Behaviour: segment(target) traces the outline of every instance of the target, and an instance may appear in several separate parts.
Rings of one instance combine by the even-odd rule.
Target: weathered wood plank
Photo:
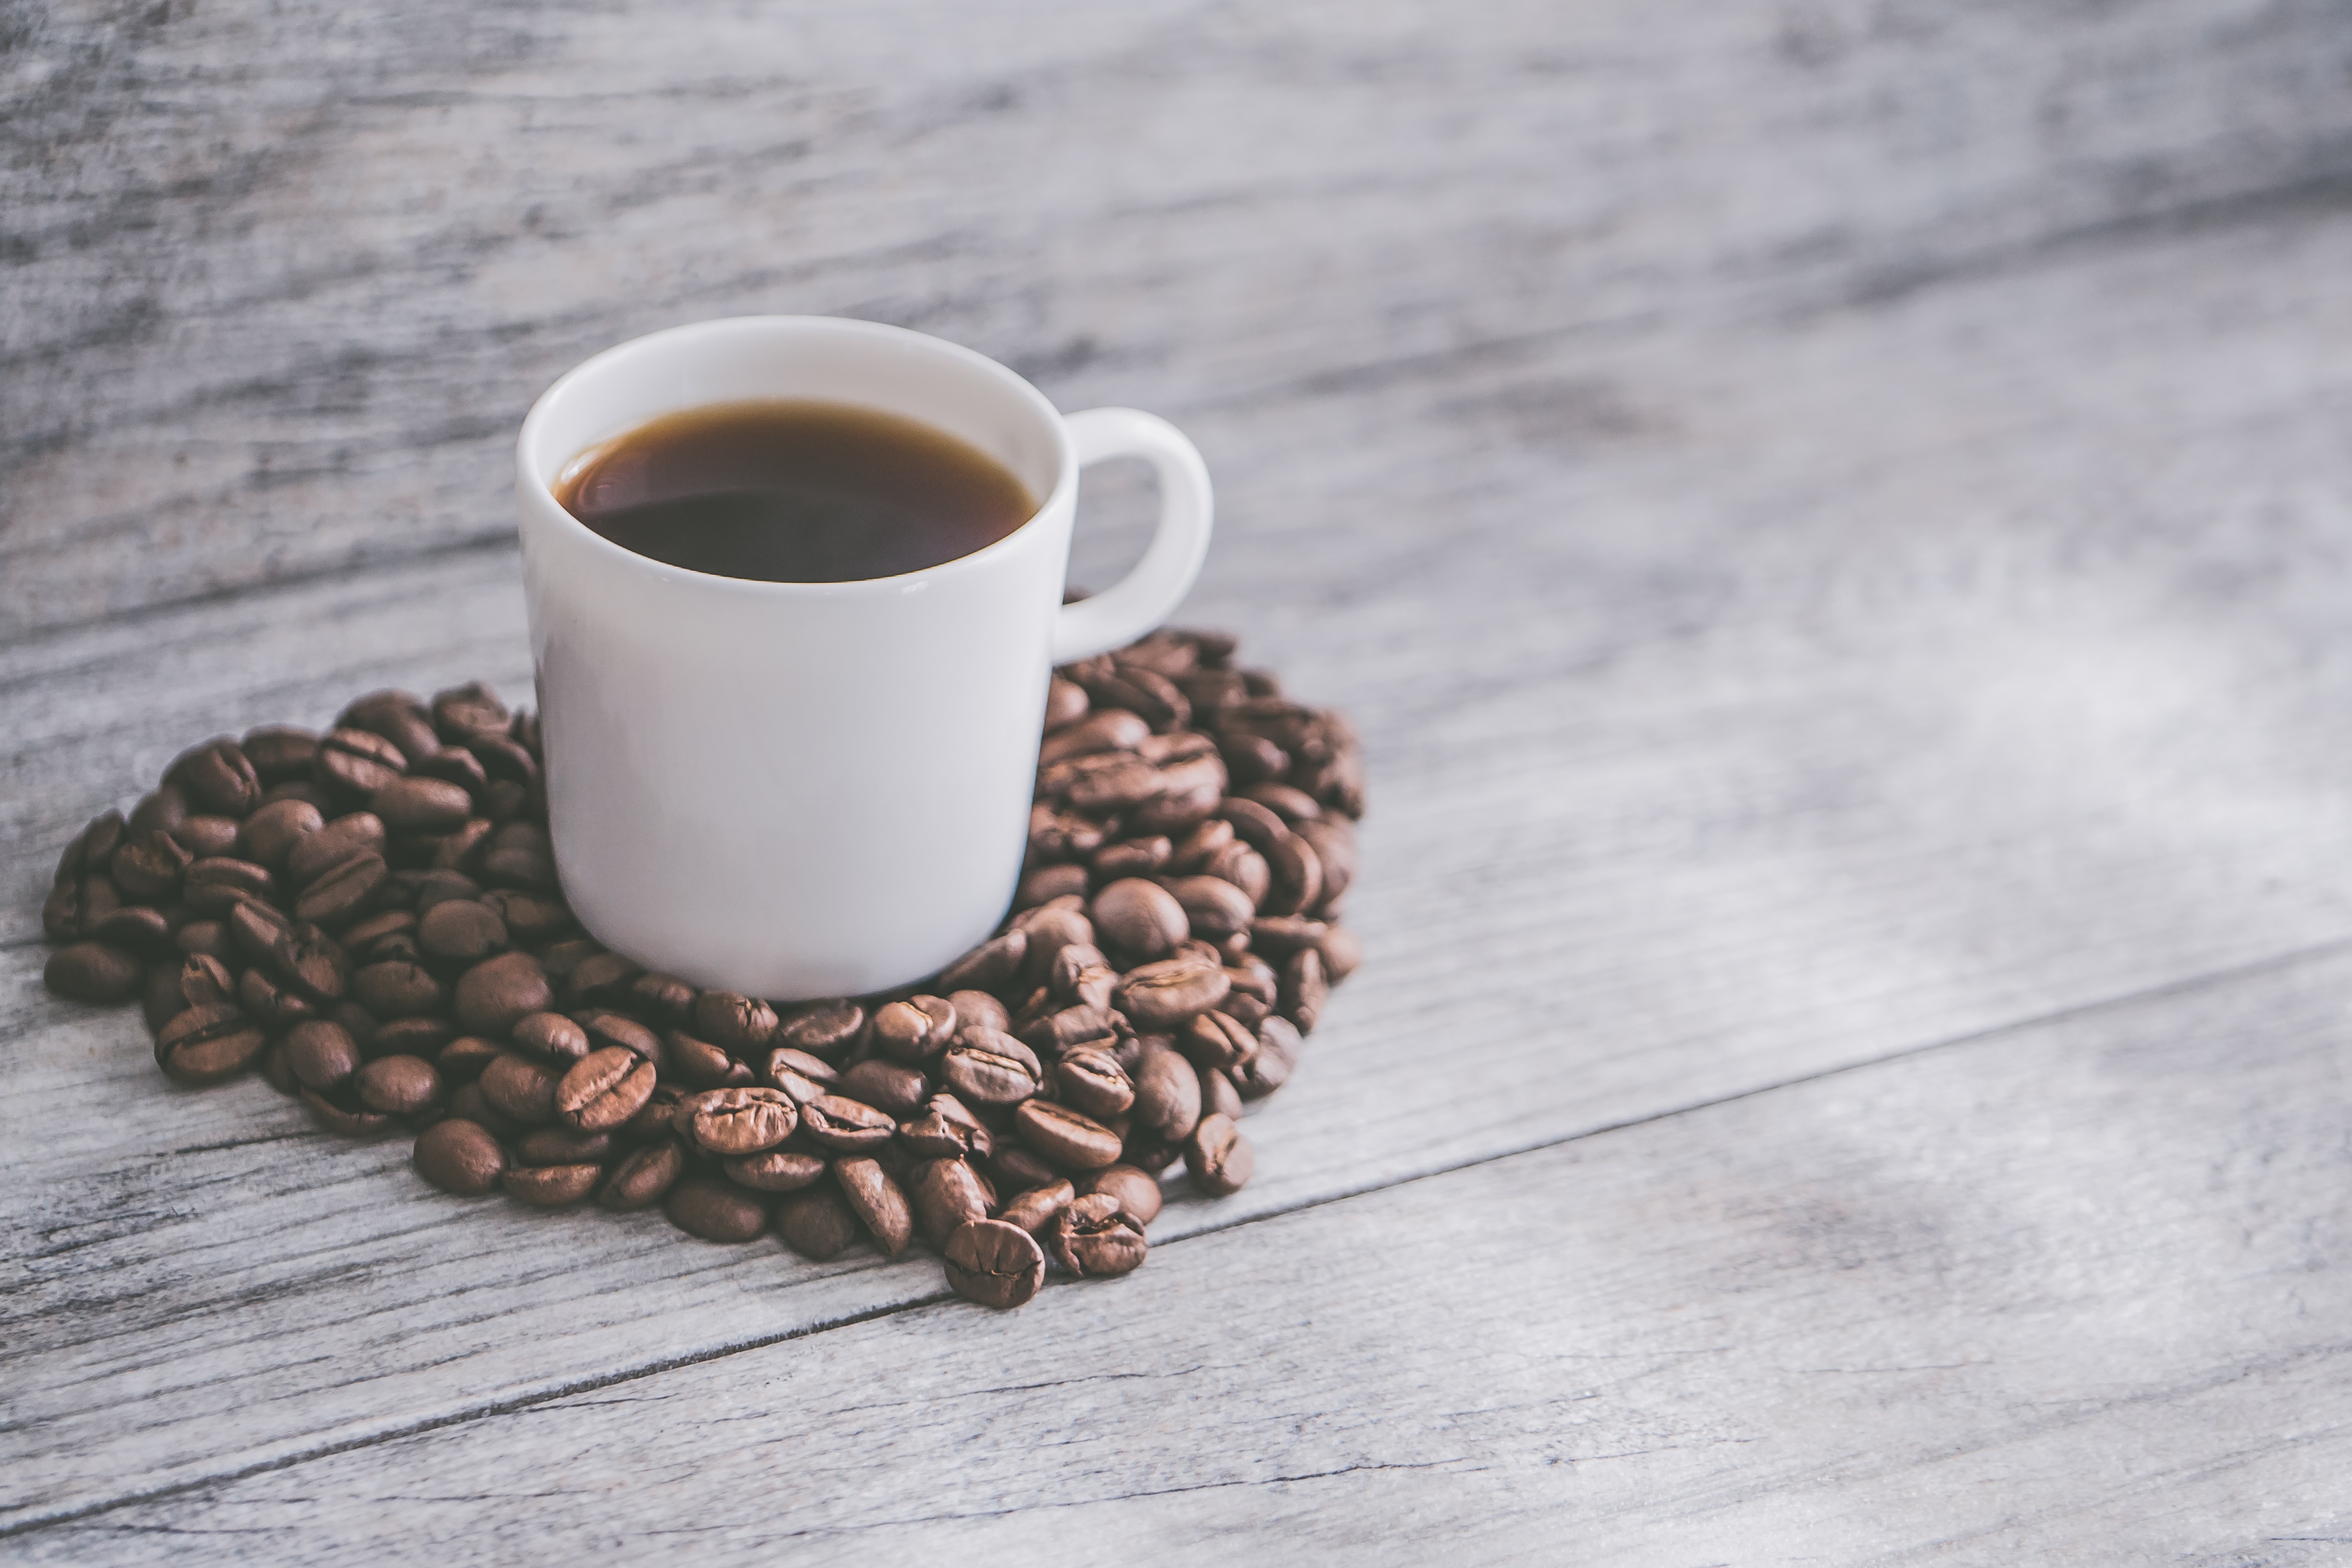
[[[27,1561],[134,1563],[236,1550],[282,1561],[481,1562],[640,1553],[686,1538],[700,1561],[868,1562],[942,1553],[973,1563],[1390,1559],[1433,1547],[1475,1562],[2331,1562],[2341,1556],[2341,1476],[2352,1458],[2352,1210],[2344,1204],[2351,958],[2337,956],[1814,1081],[1167,1247],[1128,1280],[1049,1290],[1013,1316],[930,1307],[122,1510],[12,1542]]]
[[[1163,1237],[1356,1190],[2352,935],[2344,864],[2341,605],[2345,369],[2318,353],[2342,318],[2352,223],[2326,209],[2256,213],[2216,230],[2053,254],[2032,268],[1846,311],[1675,340],[1569,344],[1504,363],[1433,364],[1353,404],[1361,465],[1335,472],[1333,508],[1389,502],[1450,532],[1294,521],[1279,490],[1232,534],[1202,598],[1204,615],[1248,628],[1303,690],[1357,709],[1375,759],[1360,921],[1374,961],[1340,997],[1292,1094],[1257,1122],[1262,1176],[1240,1200],[1171,1213]],[[934,1289],[926,1268],[807,1270],[766,1246],[731,1254],[664,1236],[658,1224],[455,1208],[401,1173],[398,1148],[335,1152],[257,1086],[188,1097],[156,1081],[131,1021],[73,1016],[37,993],[34,951],[8,955],[0,1033],[16,1041],[0,1117],[0,1228],[18,1287],[0,1294],[10,1402],[0,1468],[17,1521],[458,1415],[608,1373],[725,1350]],[[14,645],[0,655],[38,747],[23,803],[103,788],[118,760],[352,689],[362,671],[426,684],[513,649],[510,565],[494,552],[236,599],[245,645],[200,607]],[[1496,439],[1598,388],[1651,417],[1618,430],[1586,416],[1581,453]],[[1425,425],[1486,467],[1448,472],[1404,437]],[[2131,401],[2121,391],[2193,363],[2215,372]],[[1284,618],[1299,580],[1321,584],[1311,616]]]
[[[200,5],[33,9],[5,40],[11,95],[0,168],[0,636],[506,533],[510,436],[531,395],[568,364],[614,340],[683,319],[765,309],[870,315],[943,332],[1024,366],[1071,404],[1138,400],[1182,415],[1241,388],[1342,386],[1367,366],[1755,299],[1823,299],[1895,290],[2089,230],[2352,173],[2351,39],[2327,0],[2158,0],[2032,13],[1916,14],[1858,1],[1762,6],[1313,5],[1248,22],[1206,4],[1030,4],[977,11],[940,5],[494,11],[452,4],[277,16]]]

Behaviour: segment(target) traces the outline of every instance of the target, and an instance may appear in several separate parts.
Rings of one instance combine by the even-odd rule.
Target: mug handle
[[[1052,660],[1057,667],[1124,647],[1160,625],[1191,588],[1204,560],[1213,527],[1213,494],[1206,467],[1193,444],[1170,423],[1155,416],[1128,407],[1099,407],[1066,416],[1066,425],[1079,468],[1116,457],[1143,457],[1155,467],[1160,497],[1160,517],[1150,544],[1138,564],[1113,587],[1060,609],[1053,637]]]

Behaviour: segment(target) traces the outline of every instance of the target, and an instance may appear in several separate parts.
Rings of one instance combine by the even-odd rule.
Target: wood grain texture
[[[2352,1087],[2352,958],[2338,956],[1789,1088],[1164,1247],[1129,1279],[1052,1290],[1009,1317],[931,1307],[190,1493],[22,1539],[26,1561],[131,1563],[260,1542],[280,1561],[505,1562],[690,1549],[701,1562],[880,1562],[943,1552],[972,1563],[1454,1559],[1485,1563],[2323,1563],[2341,1560],[2344,1468],[2352,1463],[2352,1208],[2343,1111]]]
[[[1115,1512],[1195,1552],[1251,1527],[1363,1554],[1420,1521],[1525,1556],[1593,1478],[1596,1556],[1721,1502],[1691,1551],[1737,1556],[1749,1529],[1910,1551],[1948,1521],[1958,1554],[2131,1527],[2124,1449],[2019,1436],[2037,1400],[2108,1424],[2160,1414],[2183,1499],[2235,1499],[2200,1423],[2312,1434],[2302,1447],[2247,1440],[2242,1472],[2298,1507],[2343,1405],[2328,1361],[2236,1284],[2256,1373],[2206,1385],[2183,1368],[2231,1365],[2191,1317],[2179,1362],[2123,1358],[2091,1394],[2063,1363],[1951,1376],[1863,1416],[1812,1382],[1712,1382],[1647,1339],[1659,1301],[1775,1344],[1885,1296],[1927,1345],[2016,1310],[1993,1266],[1947,1267],[1948,1316],[1929,1324],[1900,1247],[1770,1253],[1759,1230],[1809,1234],[1876,1169],[1722,1110],[1755,1163],[1716,1167],[1672,1139],[1594,1178],[1579,1155],[1501,1156],[1877,1059],[1916,1173],[1983,1149],[2009,1196],[1950,1217],[1955,1257],[1999,1252],[2013,1204],[2121,1176],[2115,1148],[2021,1150],[2011,1132],[1934,1121],[1958,1089],[1903,1054],[2352,941],[2347,749],[2352,276],[2352,39],[2329,5],[2142,3],[2026,13],[1904,5],[1291,7],[1276,18],[1204,5],[274,12],[98,6],[6,13],[0,145],[0,1526],[14,1552],[306,1551],[384,1516],[362,1487],[305,1516],[272,1491],[257,1529],[118,1504],[356,1444],[338,1477],[475,1423],[574,1452],[606,1406],[562,1390],[724,1386],[730,1368],[876,1369],[988,1411],[1006,1454],[1053,1442],[1056,1404],[1005,1404],[978,1352],[1050,1357],[1059,1318],[1141,1299],[1151,1345],[1181,1348],[1190,1310],[1238,1342],[1278,1346],[1366,1265],[1362,1213],[1389,1215],[1429,1254],[1381,1325],[1401,1438],[1351,1480],[1349,1450],[1307,1440],[1366,1425],[1361,1379],[1279,1357],[1250,1447],[1297,1458]],[[1179,416],[1218,475],[1222,535],[1190,610],[1363,726],[1375,793],[1356,921],[1373,959],[1334,1006],[1294,1090],[1254,1125],[1263,1174],[1239,1199],[1171,1210],[1162,1241],[1296,1211],[1170,1250],[1121,1295],[1056,1292],[1011,1325],[921,1310],[936,1273],[688,1243],[654,1220],[533,1215],[426,1194],[394,1145],[339,1149],[257,1084],[191,1096],[157,1079],[133,1019],[67,1008],[39,993],[33,910],[58,845],[197,737],[271,719],[320,720],[362,688],[529,679],[506,500],[510,430],[539,385],[594,347],[676,320],[770,308],[866,314],[947,333],[1018,363],[1066,405],[1129,401]],[[1402,1341],[1452,1316],[1522,1345],[1438,1269],[1441,1187],[1492,1210],[1469,1253],[1577,1307],[1550,1331],[1626,1346],[1687,1421],[1630,1405],[1563,1465],[1462,1478],[1457,1458],[1515,1452],[1484,1394]],[[1512,1226],[1601,1223],[1655,1158],[1698,1184],[1645,1189],[1648,1279],[1604,1294],[1501,1258]],[[1627,1433],[1736,1430],[1818,1405],[1759,1494],[1599,1445]],[[2315,1156],[2283,1195],[2216,1178],[2212,1226],[2305,1225],[2319,1307],[2338,1303]],[[2147,1152],[2219,1149],[2239,1068],[2218,1050],[2166,1079],[2202,1130],[2119,1098]],[[2231,1026],[2340,1130],[2340,1089],[2294,1051],[2303,992],[2252,984]],[[1873,1469],[1856,1455],[1927,1453],[1950,1393],[2010,1471]],[[2161,1204],[2136,1232],[2159,1295],[2213,1260]],[[865,1541],[895,1541],[869,1492],[846,1482],[806,1506]],[[2002,1047],[1972,1093],[2012,1109],[2053,1069]],[[924,1527],[993,1552],[1049,1526],[944,1518]],[[2123,1295],[2082,1297],[2065,1334],[2132,1327]],[[764,1408],[725,1428],[754,1450],[791,1436]],[[1096,528],[1079,568],[1097,580],[1132,535]],[[1738,1181],[1751,1204],[1728,1218],[1705,1181]],[[1563,1256],[1643,1237],[1570,1230]],[[1368,1203],[1331,1199],[1491,1163]],[[2300,1561],[2247,1535],[2240,1561]]]

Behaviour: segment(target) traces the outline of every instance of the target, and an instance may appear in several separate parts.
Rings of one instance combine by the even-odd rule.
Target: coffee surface
[[[1034,513],[1036,503],[1018,479],[985,453],[944,432],[895,414],[814,400],[753,400],[713,405],[665,416],[580,455],[554,488],[560,504],[597,533],[640,555],[694,571],[747,580],[805,583],[860,581],[917,572],[973,552],[1010,534]]]

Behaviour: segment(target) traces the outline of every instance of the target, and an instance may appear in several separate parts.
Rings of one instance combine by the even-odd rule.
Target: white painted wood
[[[931,1307],[129,1508],[12,1542],[29,1562],[132,1563],[257,1545],[275,1561],[493,1562],[615,1558],[689,1548],[698,1562],[865,1563],[942,1554],[974,1563],[1474,1561],[1483,1563],[2323,1563],[2341,1560],[2345,1467],[2352,1462],[2352,1209],[2344,1203],[2352,958],[2337,956],[1810,1082],[1160,1248],[1137,1276],[1048,1290],[1015,1315]]]

